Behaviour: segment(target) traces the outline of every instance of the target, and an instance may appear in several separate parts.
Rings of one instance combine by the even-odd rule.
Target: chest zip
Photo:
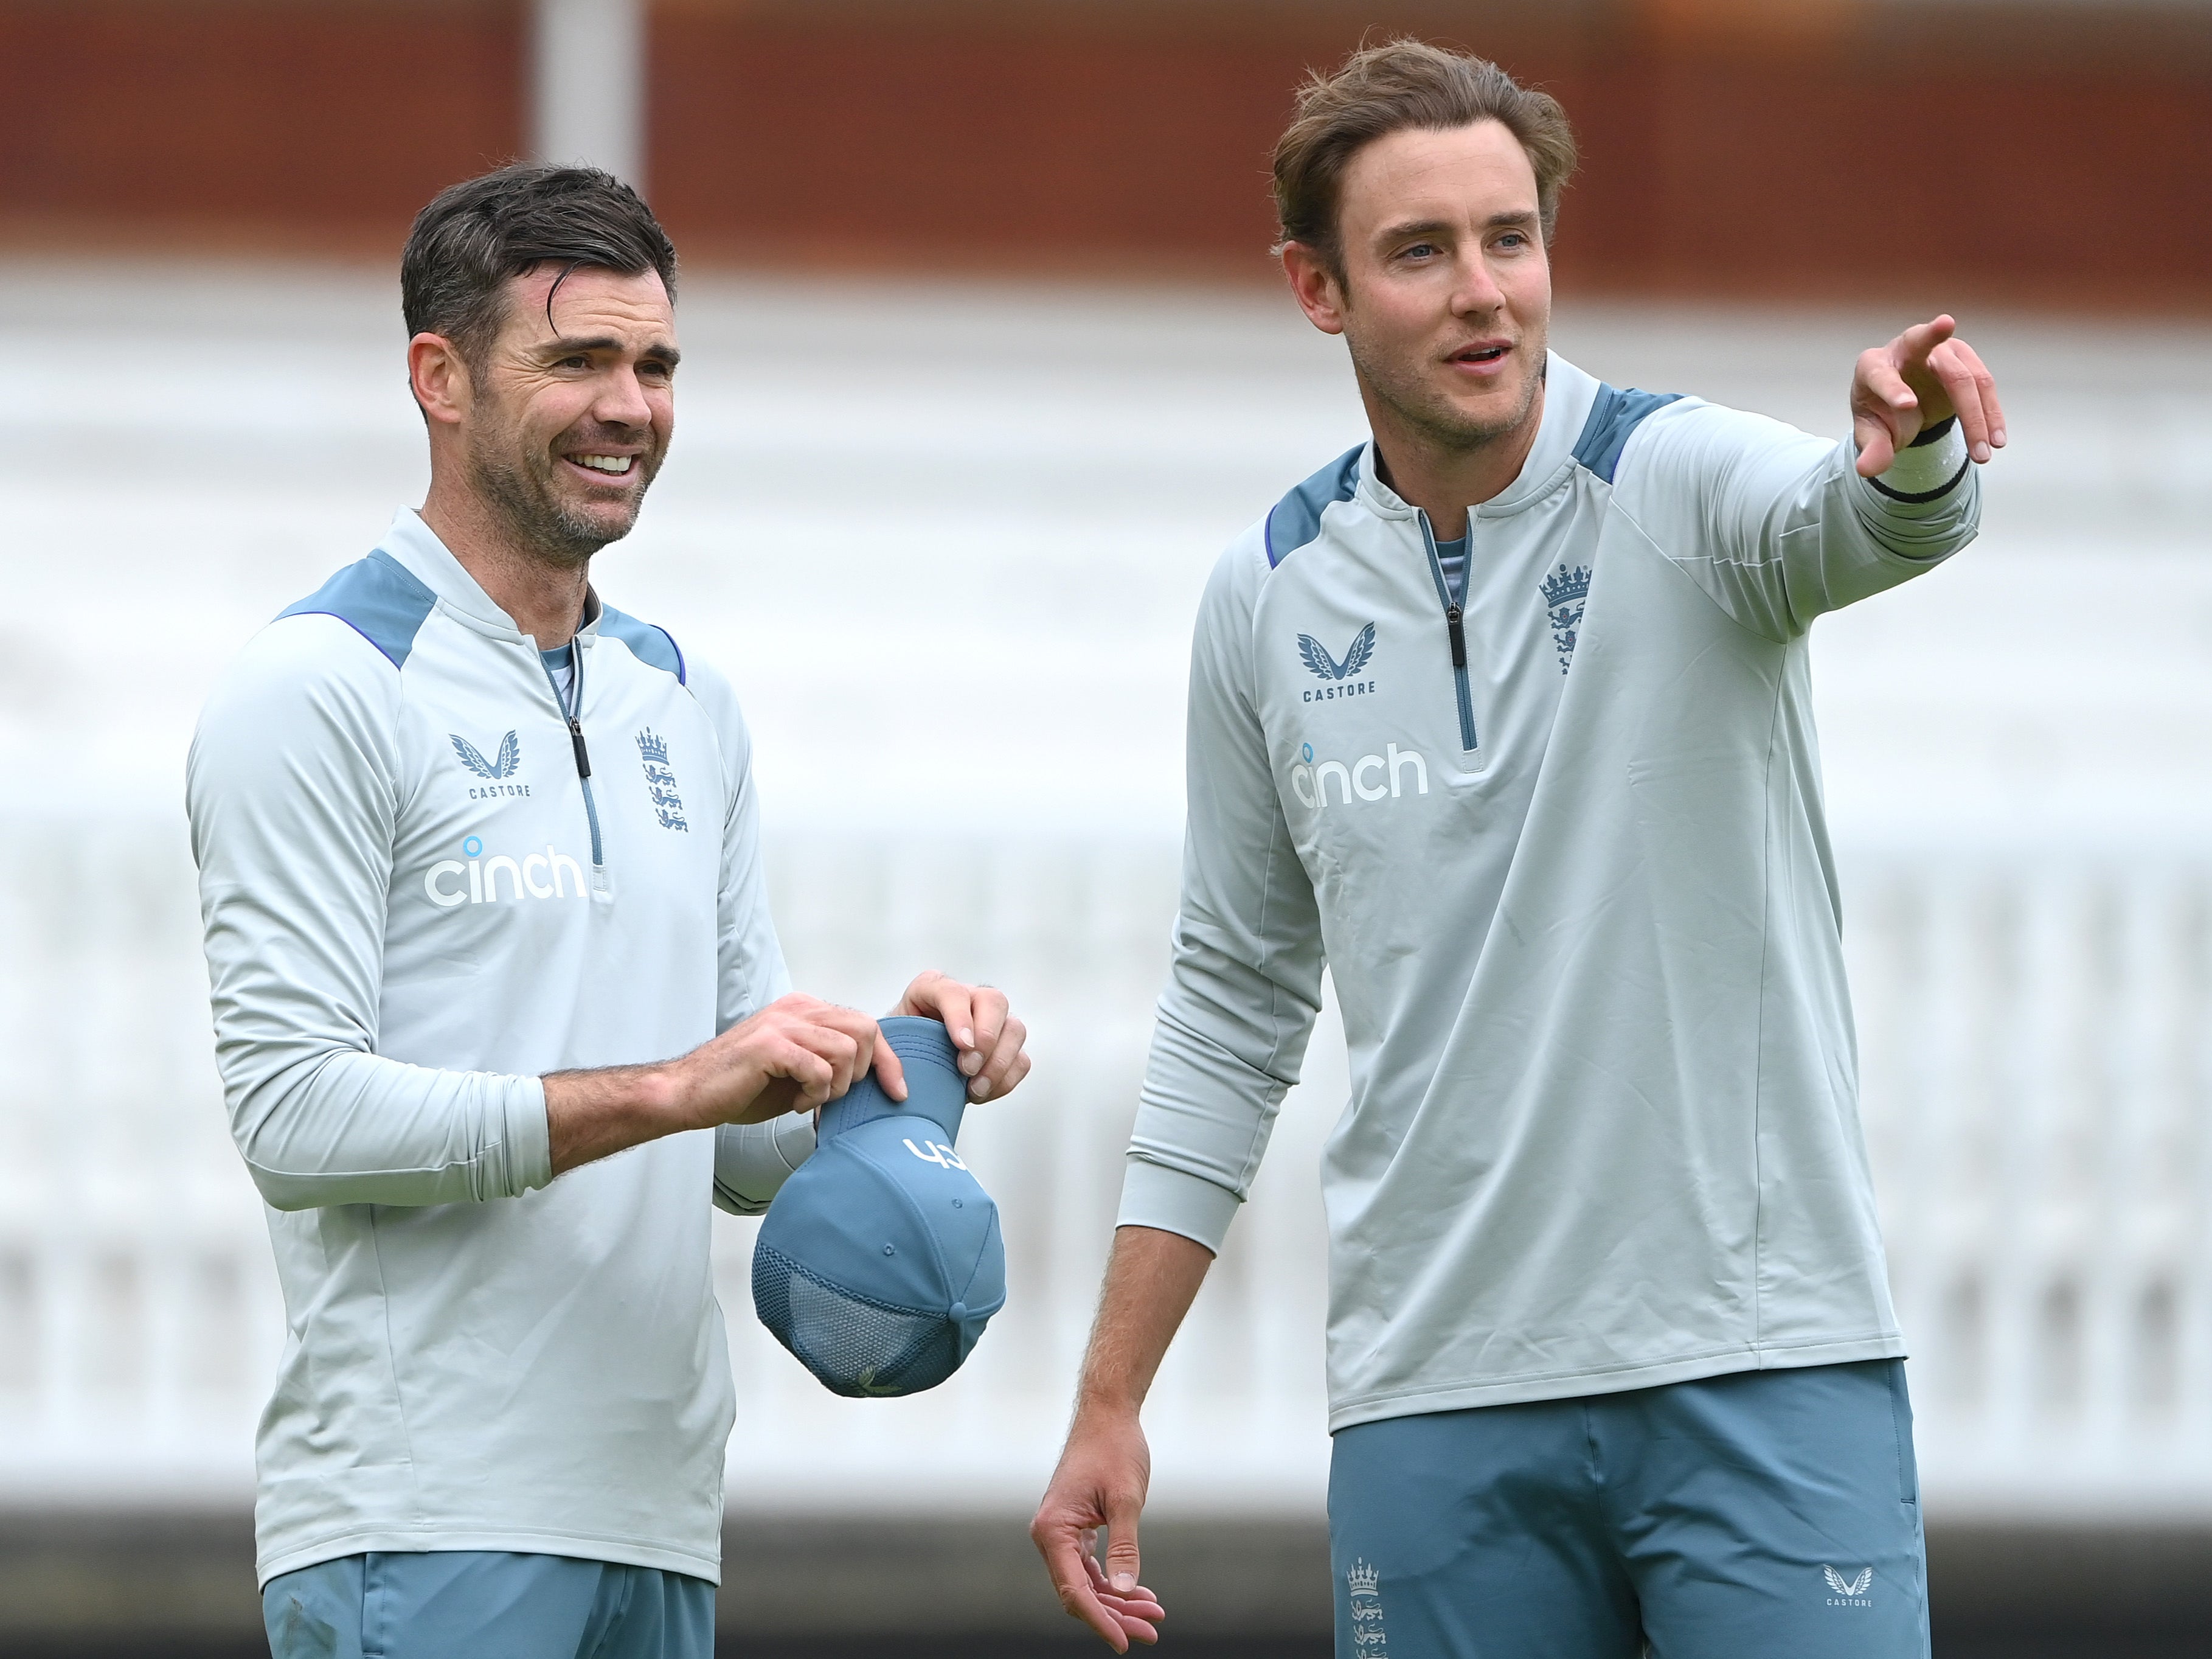
[[[1443,570],[1431,524],[1425,512],[1417,514],[1435,585],[1444,611],[1462,750],[1474,752],[1478,746],[1472,705],[1462,604],[1451,592]],[[1468,521],[1467,552],[1462,567],[1462,595],[1472,575],[1474,515],[1470,512]]]
[[[550,667],[544,669],[558,708],[568,727],[588,823],[592,869],[591,881],[594,894],[605,895],[611,893],[591,780],[592,770],[580,717],[583,694],[582,684],[585,654],[580,637],[571,637],[571,692],[565,704]]]

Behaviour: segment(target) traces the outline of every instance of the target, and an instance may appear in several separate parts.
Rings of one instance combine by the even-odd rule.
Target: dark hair
[[[1282,239],[1313,247],[1341,281],[1343,268],[1338,220],[1342,178],[1353,156],[1368,143],[1400,130],[1447,131],[1492,119],[1502,123],[1522,145],[1535,174],[1542,234],[1548,244],[1555,229],[1560,193],[1577,162],[1572,131],[1559,103],[1545,93],[1522,88],[1496,63],[1412,39],[1400,39],[1356,52],[1332,73],[1311,72],[1297,95],[1295,119],[1277,143],[1273,158],[1273,187]]]
[[[429,332],[450,339],[465,362],[478,362],[504,324],[506,282],[545,263],[563,265],[562,277],[579,267],[605,268],[629,277],[657,271],[672,301],[678,262],[672,244],[636,192],[616,177],[598,168],[516,162],[446,188],[417,214],[402,255],[401,280],[403,314],[410,335]]]

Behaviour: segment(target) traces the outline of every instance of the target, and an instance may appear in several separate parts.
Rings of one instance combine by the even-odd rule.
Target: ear
[[[457,348],[446,337],[424,332],[413,337],[407,346],[410,387],[428,421],[457,426],[465,417],[472,403],[472,387],[466,365]]]
[[[1285,271],[1297,300],[1312,324],[1323,332],[1336,335],[1344,332],[1346,306],[1342,285],[1318,250],[1295,241],[1284,243],[1280,255]]]

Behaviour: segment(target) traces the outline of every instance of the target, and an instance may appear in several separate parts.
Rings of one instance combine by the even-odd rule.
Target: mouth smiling
[[[592,454],[566,455],[562,458],[571,465],[607,479],[627,479],[635,472],[638,457],[633,454]]]

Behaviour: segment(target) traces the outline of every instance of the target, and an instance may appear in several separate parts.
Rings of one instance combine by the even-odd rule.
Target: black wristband
[[[1957,416],[1954,414],[1932,426],[1922,430],[1905,448],[1920,448],[1939,442],[1949,433],[1957,422]]]

